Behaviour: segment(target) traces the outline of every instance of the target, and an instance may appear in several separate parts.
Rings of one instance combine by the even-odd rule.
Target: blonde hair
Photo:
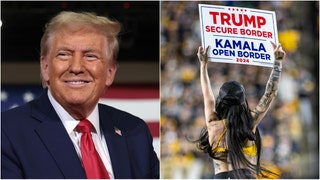
[[[48,52],[50,47],[50,40],[54,35],[54,34],[62,29],[66,29],[68,30],[75,31],[84,28],[92,28],[105,35],[108,41],[108,51],[110,54],[113,61],[116,61],[119,49],[118,35],[121,28],[121,24],[106,17],[100,16],[95,15],[97,14],[86,12],[82,12],[80,13],[67,11],[63,11],[51,19],[50,22],[46,24],[44,33],[41,39],[40,48],[41,52],[40,53],[41,56],[45,56]]]

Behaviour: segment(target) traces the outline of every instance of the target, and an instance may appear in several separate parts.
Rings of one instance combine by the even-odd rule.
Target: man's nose
[[[69,62],[69,71],[72,73],[76,74],[83,73],[84,69],[84,62],[83,62],[84,60],[81,54],[77,53],[75,53],[71,60]]]

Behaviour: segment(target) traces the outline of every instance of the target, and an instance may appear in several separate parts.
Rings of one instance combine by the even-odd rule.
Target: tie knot
[[[82,133],[86,133],[91,132],[92,126],[93,126],[89,120],[85,119],[83,120],[81,120],[78,124],[76,128],[76,130]]]

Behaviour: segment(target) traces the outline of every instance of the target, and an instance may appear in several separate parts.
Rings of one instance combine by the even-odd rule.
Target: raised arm
[[[212,91],[209,77],[207,69],[208,58],[207,54],[209,47],[209,46],[204,49],[202,48],[204,47],[200,46],[197,54],[200,64],[200,77],[201,87],[203,95],[204,101],[204,109],[206,124],[208,128],[210,122],[215,118],[215,113],[214,115],[215,109],[215,99]]]
[[[268,81],[266,85],[265,93],[259,101],[257,106],[252,112],[252,116],[255,122],[253,131],[255,132],[255,130],[261,120],[263,119],[271,105],[277,94],[279,81],[281,73],[282,65],[282,61],[285,57],[286,54],[282,47],[280,43],[277,47],[273,42],[272,44],[274,48],[275,59],[274,66],[272,70]]]

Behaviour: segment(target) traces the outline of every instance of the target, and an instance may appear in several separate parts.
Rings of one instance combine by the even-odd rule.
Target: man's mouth
[[[80,85],[89,83],[89,81],[81,80],[77,80],[73,81],[65,81],[65,83],[73,85]]]
[[[88,83],[88,81],[67,81],[67,83],[74,84],[81,84]]]

